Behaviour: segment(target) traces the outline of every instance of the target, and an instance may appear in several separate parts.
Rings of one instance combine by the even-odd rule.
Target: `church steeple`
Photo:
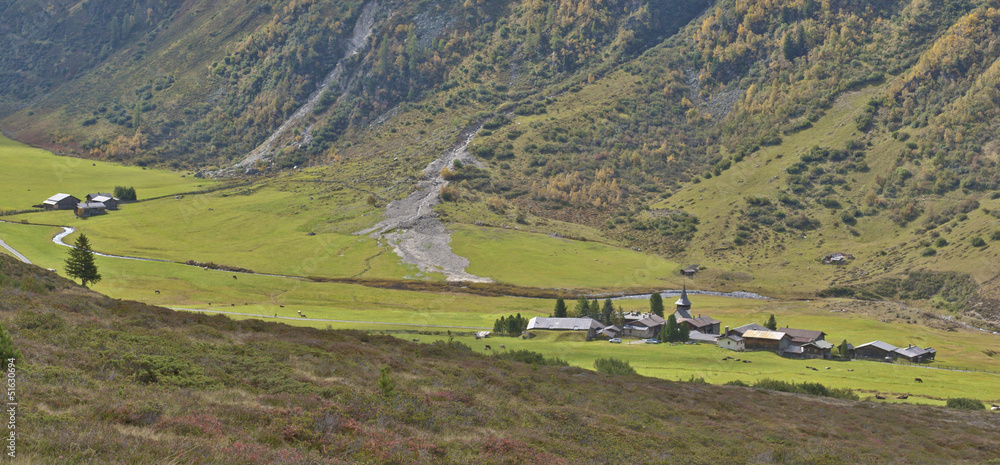
[[[682,288],[682,292],[679,298],[676,302],[677,312],[682,314],[689,318],[689,311],[692,305],[690,301],[687,296],[686,289],[686,282]]]

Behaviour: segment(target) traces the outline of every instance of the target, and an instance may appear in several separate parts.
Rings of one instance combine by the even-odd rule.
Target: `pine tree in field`
[[[12,340],[7,332],[4,328],[0,327],[0,358],[6,365],[6,361],[13,358],[20,362],[21,354],[19,351],[14,345]]]
[[[663,302],[662,297],[659,293],[653,293],[650,297],[650,308],[652,313],[661,317],[665,316],[664,315],[664,306]]]
[[[88,283],[96,283],[101,280],[101,276],[98,272],[97,267],[94,261],[94,256],[87,238],[85,234],[81,234],[77,239],[66,260],[66,272],[70,277],[80,279],[83,286],[87,287]]]
[[[590,303],[588,314],[589,317],[598,321],[600,317],[600,305],[596,299],[593,299]]]
[[[772,313],[769,317],[768,319],[765,323],[764,326],[773,331],[777,329],[777,325],[775,317]]]
[[[555,307],[553,316],[557,318],[562,318],[567,317],[567,308],[565,302],[562,298],[558,298]]]
[[[675,316],[676,315],[672,314],[667,318],[667,322],[660,334],[660,340],[666,342],[674,342],[677,340],[678,332],[678,324]]]
[[[614,312],[614,308],[611,299],[607,298],[604,302],[602,307],[601,314],[601,323],[607,325],[612,325],[612,317]]]
[[[675,340],[677,342],[687,342],[690,337],[690,329],[686,323],[678,324],[677,334]]]
[[[588,301],[585,296],[580,296],[574,309],[575,313],[572,317],[580,318],[588,316],[590,306]]]

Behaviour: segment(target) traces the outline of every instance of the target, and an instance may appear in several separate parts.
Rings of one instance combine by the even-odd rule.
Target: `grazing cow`
[[[875,398],[881,400],[885,400],[886,398],[880,395],[876,395]]]
[[[301,314],[302,318],[308,318],[305,314]]]
[[[1000,411],[1000,406],[994,405],[992,405],[991,410],[994,411]]]
[[[920,378],[915,378],[915,382],[922,383],[923,383],[923,380]]]
[[[810,368],[814,371],[818,371],[818,369],[813,367],[814,368]]]
[[[500,345],[501,350],[502,349],[506,349],[505,345]]]
[[[735,358],[734,360],[739,362],[740,361],[742,360],[738,358]]]
[[[746,363],[752,363],[752,361],[750,360],[744,360],[741,362]]]
[[[297,310],[297,312],[301,317],[302,313],[302,312]]]
[[[231,303],[231,307],[234,307],[236,305],[233,303]]]
[[[160,294],[160,291],[158,290],[154,290],[155,294]]]
[[[896,399],[900,399],[904,400],[908,399],[908,395],[900,395],[896,397],[898,398]]]
[[[279,305],[280,308],[284,308],[284,305]]]
[[[419,342],[419,339],[415,338],[411,340],[413,341],[411,342]]]
[[[276,314],[275,312],[274,317],[277,318],[278,316],[277,312]]]
[[[485,345],[484,350],[492,350],[491,346],[489,345]]]
[[[805,366],[805,368],[810,369],[814,369],[813,367],[809,366]]]
[[[848,372],[852,372],[855,370],[853,369],[847,369]]]
[[[231,276],[234,278],[232,279],[238,279],[236,275]]]
[[[825,367],[826,370],[830,370],[832,368],[828,367]]]

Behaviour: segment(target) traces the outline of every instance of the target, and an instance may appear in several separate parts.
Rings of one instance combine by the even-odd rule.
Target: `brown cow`
[[[923,380],[920,378],[915,378],[915,382],[922,383],[923,383]]]

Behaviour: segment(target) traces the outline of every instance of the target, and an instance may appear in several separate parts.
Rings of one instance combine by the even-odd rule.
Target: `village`
[[[651,312],[627,312],[621,314],[621,325],[606,325],[591,317],[534,317],[527,321],[525,336],[531,337],[542,332],[578,332],[588,341],[604,340],[613,343],[622,343],[624,339],[631,339],[630,343],[660,344],[664,338],[658,339],[669,325],[671,319],[684,329],[686,340],[671,343],[713,344],[721,348],[737,352],[750,351],[769,351],[788,358],[805,359],[841,360],[860,359],[889,362],[903,360],[913,363],[933,362],[937,350],[910,345],[901,348],[880,340],[872,341],[856,346],[845,341],[838,346],[826,340],[827,333],[822,330],[768,326],[752,323],[733,328],[721,326],[721,321],[703,315],[693,316],[691,303],[685,285],[677,301],[675,312],[667,318]],[[767,323],[775,324],[773,319]]]
[[[106,214],[108,210],[117,210],[119,205],[127,201],[132,201],[136,200],[135,188],[116,186],[114,196],[110,193],[90,193],[82,200],[70,194],[58,193],[48,198],[40,204],[33,207],[47,210],[72,210],[77,217],[84,218]]]

